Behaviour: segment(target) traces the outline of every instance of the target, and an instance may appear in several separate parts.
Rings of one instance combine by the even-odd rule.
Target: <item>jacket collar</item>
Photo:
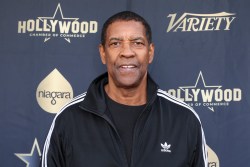
[[[107,72],[94,79],[92,82],[89,87],[87,91],[87,93],[84,99],[80,104],[80,107],[85,109],[91,112],[93,112],[97,114],[102,115],[104,114],[107,108],[106,103],[105,96],[104,87],[108,82],[108,74]],[[153,80],[148,73],[147,80],[147,103],[151,102],[156,95],[157,92],[158,86]]]

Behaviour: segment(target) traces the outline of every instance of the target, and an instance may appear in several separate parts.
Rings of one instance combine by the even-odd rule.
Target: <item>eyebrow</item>
[[[108,40],[110,41],[114,41],[112,40],[118,41],[122,41],[125,39],[117,37],[112,37]],[[132,37],[132,38],[128,40],[130,41],[142,40],[146,40],[142,37]]]
[[[113,40],[118,41],[122,41],[124,39],[116,37],[112,37],[108,40],[111,41]]]
[[[131,39],[130,40],[130,41],[143,40],[143,41],[146,40],[142,37],[136,37]]]

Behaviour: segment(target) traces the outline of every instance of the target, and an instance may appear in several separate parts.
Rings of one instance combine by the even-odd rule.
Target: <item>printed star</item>
[[[178,87],[183,91],[185,91],[185,89],[189,89],[196,88],[199,82],[203,82],[202,83],[205,88],[214,88],[218,89],[222,87],[221,85],[213,86],[207,86],[204,79],[202,72],[203,71],[200,71],[195,84],[194,86],[184,86]],[[214,112],[214,111],[213,107],[208,107],[208,108]],[[190,94],[189,94],[192,98],[194,96]]]
[[[49,19],[54,20],[56,16],[58,11],[60,12],[61,19],[64,20],[71,20],[76,21],[80,18],[67,18],[63,16],[63,14],[62,9],[60,4],[59,2],[53,16],[51,17],[39,17],[37,18],[43,22],[44,22],[44,19],[48,19],[49,21]],[[46,42],[52,37],[46,37],[44,41],[45,42]],[[70,43],[70,38],[64,38],[66,41]],[[47,24],[47,26],[51,28],[51,26]]]
[[[38,167],[40,162],[41,153],[36,137],[35,139],[30,153],[22,154],[24,153],[15,153],[16,156],[20,158],[20,159],[26,163],[26,167]],[[36,148],[36,152],[35,150]]]

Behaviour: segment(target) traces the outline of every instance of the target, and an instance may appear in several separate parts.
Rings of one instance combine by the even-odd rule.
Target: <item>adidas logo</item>
[[[171,144],[167,144],[167,143],[166,141],[163,145],[161,142],[161,147],[164,149],[161,149],[161,152],[171,152],[170,148],[171,146]]]

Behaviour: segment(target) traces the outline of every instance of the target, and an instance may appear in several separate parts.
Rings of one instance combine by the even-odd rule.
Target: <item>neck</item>
[[[114,86],[112,83],[109,83],[104,87],[107,94],[111,99],[121,104],[133,106],[143,105],[146,104],[147,100],[147,81],[145,78],[139,86],[131,88],[123,88]]]

